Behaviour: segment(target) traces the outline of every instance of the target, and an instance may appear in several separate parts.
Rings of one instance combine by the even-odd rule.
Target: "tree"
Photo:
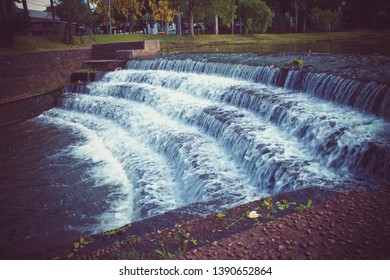
[[[57,0],[57,10],[58,14],[62,20],[66,21],[67,23],[63,38],[63,42],[67,44],[73,44],[73,37],[75,34],[75,28],[74,23],[87,23],[86,19],[90,17],[90,11],[86,3],[82,0]]]
[[[117,21],[129,26],[129,32],[134,28],[135,22],[138,18],[142,16],[144,7],[144,2],[139,0],[111,0],[111,16],[112,24],[116,24]],[[96,7],[96,13],[101,14],[103,23],[107,26],[110,18],[109,12],[108,1],[106,0],[90,0]],[[109,31],[106,33],[110,33]]]
[[[165,24],[165,31],[167,34],[168,30],[168,22],[172,21],[177,12],[173,5],[172,1],[168,0],[161,0],[157,1],[149,1],[149,4],[152,10],[154,20],[158,21],[159,20],[164,22]]]
[[[322,30],[326,31],[331,32],[334,25],[339,23],[340,19],[340,14],[336,11],[332,11],[328,9],[326,10],[322,10],[317,7],[311,10],[310,19],[313,25],[314,26]]]
[[[265,33],[272,24],[272,20],[275,15],[267,5],[261,0],[239,0],[237,9],[240,19],[244,20],[245,30],[246,28],[246,33],[252,33],[258,32]]]
[[[28,28],[30,19],[28,13],[27,15],[24,11],[20,11],[16,6],[16,2],[20,2],[16,0],[2,0],[0,4],[0,46],[9,47],[13,46],[15,40],[15,36],[18,32],[22,31],[27,28]]]

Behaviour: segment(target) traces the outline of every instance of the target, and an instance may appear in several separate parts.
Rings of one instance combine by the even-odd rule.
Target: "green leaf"
[[[312,199],[309,199],[307,204],[306,208],[310,208],[312,205]]]
[[[220,212],[219,213],[218,212],[216,216],[218,217],[216,218],[222,218],[226,216],[226,214]]]
[[[158,249],[155,249],[154,252],[164,258],[165,258],[165,253]]]

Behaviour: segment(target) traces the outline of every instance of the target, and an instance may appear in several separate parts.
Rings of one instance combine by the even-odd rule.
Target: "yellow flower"
[[[252,211],[246,216],[249,218],[253,219],[254,218],[258,218],[260,215],[256,212],[258,211]]]

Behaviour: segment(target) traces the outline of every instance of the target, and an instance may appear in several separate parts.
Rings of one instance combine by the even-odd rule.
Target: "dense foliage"
[[[15,34],[26,29],[29,25],[29,16],[22,10],[17,9],[15,2],[20,2],[16,0],[2,0],[0,3],[0,46],[4,46],[7,47],[12,46],[14,42]]]
[[[133,32],[148,33],[154,26],[158,26],[158,32],[168,32],[168,25],[176,26],[170,34],[176,30],[178,34],[189,34],[192,38],[195,34],[214,33],[290,33],[347,30],[351,28],[390,28],[390,1],[372,0],[368,2],[364,0],[109,0],[56,0],[58,14],[62,20],[68,22],[67,28],[63,36],[63,41],[70,43],[75,32],[72,25],[81,23],[98,33]],[[0,27],[1,45],[12,44],[14,35],[28,25],[28,16],[16,8],[15,3],[23,0],[2,0],[0,8]]]

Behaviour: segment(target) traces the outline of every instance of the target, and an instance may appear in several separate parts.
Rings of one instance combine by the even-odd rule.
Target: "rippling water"
[[[225,56],[214,57],[177,56],[130,62],[124,70],[107,73],[96,82],[68,91],[60,101],[59,106],[32,120],[1,129],[0,203],[1,221],[0,245],[3,258],[35,257],[74,238],[121,226],[139,220],[198,202],[208,202],[208,213],[221,210],[269,195],[308,187],[329,188],[342,191],[365,187],[389,178],[389,122],[380,116],[388,116],[388,110],[374,104],[382,104],[384,85],[368,85],[352,84],[356,92],[345,97],[347,81],[323,76],[303,77],[293,71],[284,77],[286,83],[281,83],[282,76],[277,68],[257,66],[246,62],[245,55],[230,57],[235,64],[228,63]],[[295,85],[299,79],[308,81],[300,88]],[[316,80],[327,81],[326,85],[312,83]],[[356,98],[362,91],[366,99]]]

